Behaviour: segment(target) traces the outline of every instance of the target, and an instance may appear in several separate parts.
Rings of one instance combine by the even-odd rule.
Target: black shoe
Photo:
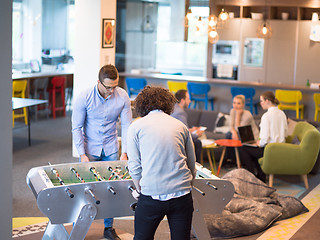
[[[121,240],[115,231],[115,229],[111,227],[105,227],[104,230],[104,238],[108,239],[109,240]]]

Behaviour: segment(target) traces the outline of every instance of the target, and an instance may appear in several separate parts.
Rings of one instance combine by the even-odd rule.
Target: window
[[[22,4],[23,3],[14,1],[13,4],[12,24],[12,56],[13,62],[21,62],[23,58],[22,54],[23,52],[22,45],[23,47],[23,32],[22,9]]]

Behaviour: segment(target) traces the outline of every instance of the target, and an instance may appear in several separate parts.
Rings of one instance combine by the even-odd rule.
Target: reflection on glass
[[[264,42],[264,39],[256,38],[247,38],[245,39],[244,48],[244,65],[249,66],[258,67],[262,67],[263,65]]]

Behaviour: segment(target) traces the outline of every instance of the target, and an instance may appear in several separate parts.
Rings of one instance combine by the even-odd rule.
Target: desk
[[[30,92],[32,83],[31,83],[34,79],[39,78],[49,78],[49,84],[50,82],[50,78],[57,76],[66,76],[65,88],[69,87],[73,87],[73,71],[63,70],[61,71],[44,72],[30,73],[16,73],[12,74],[12,80],[22,80],[26,79],[27,80],[27,84],[26,95],[28,97],[30,96]]]
[[[20,109],[26,107],[27,107],[28,111],[28,143],[30,147],[31,145],[30,127],[30,112],[29,107],[34,106],[36,106],[42,104],[48,103],[48,101],[46,100],[35,99],[23,98],[14,98],[13,96],[12,101],[12,110]]]
[[[220,171],[225,154],[226,150],[226,147],[234,147],[235,152],[236,156],[237,167],[240,168],[240,166],[241,168],[239,155],[238,148],[239,147],[243,146],[242,145],[240,140],[224,139],[218,139],[220,140],[215,140],[215,143],[219,146],[223,146],[224,148],[220,159],[218,168],[217,172],[217,176],[218,176]]]

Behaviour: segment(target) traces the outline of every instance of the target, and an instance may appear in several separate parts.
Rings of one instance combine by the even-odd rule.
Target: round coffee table
[[[217,176],[218,176],[220,171],[225,154],[226,150],[226,147],[234,147],[236,158],[237,167],[240,168],[240,166],[241,168],[239,155],[238,148],[239,147],[243,146],[242,145],[240,140],[224,139],[218,139],[220,140],[215,140],[215,142],[218,146],[222,146],[224,147],[223,150],[219,163],[219,164],[217,172]]]

